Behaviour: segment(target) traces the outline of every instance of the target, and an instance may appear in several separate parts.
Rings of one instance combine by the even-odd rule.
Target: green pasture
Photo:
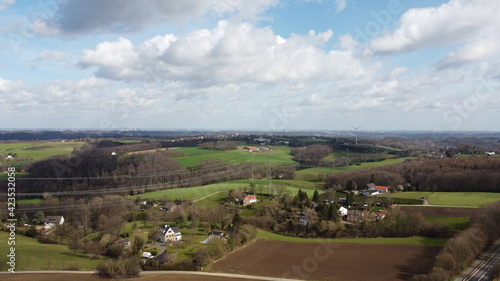
[[[225,191],[226,192],[233,189],[242,188],[247,185],[239,183],[217,183],[219,184],[214,184],[202,186],[185,188],[179,188],[162,190],[151,192],[141,194],[132,196],[133,197],[139,196],[145,199],[151,199],[160,200],[166,198],[169,200],[181,199],[188,200],[194,200],[199,199],[212,194]]]
[[[500,201],[500,193],[476,192],[396,192],[398,193],[393,193],[378,195],[380,196],[384,196],[396,198],[400,198],[419,199],[423,197],[427,199],[430,205],[456,206],[471,207],[476,207],[484,205],[498,201]]]
[[[339,167],[318,167],[305,169],[297,171],[295,175],[295,180],[302,180],[307,181],[316,180],[320,174],[326,175],[331,173],[346,172],[377,167],[395,164],[403,162],[407,159],[409,159],[412,157],[403,157],[401,158],[387,159],[383,161],[375,162],[367,162],[359,163],[359,165],[354,165]]]
[[[470,218],[466,217],[424,217],[425,222],[426,221],[433,222],[440,222],[444,223],[448,225],[454,230],[458,232],[465,230],[469,227],[470,223]]]
[[[52,270],[62,270],[79,268],[77,270],[93,270],[103,260],[90,260],[91,255],[86,255],[78,251],[76,252],[63,245],[45,244],[40,243],[35,239],[29,238],[19,234],[16,237],[16,245],[8,245],[7,240],[10,234],[4,231],[0,231],[0,270],[5,271],[10,267],[7,263],[8,258],[7,256],[10,252],[10,247],[15,247],[16,263],[16,271]]]
[[[74,149],[74,148],[82,146],[86,142],[76,142],[69,141],[65,142],[38,142],[2,144],[0,144],[0,156],[4,159],[9,154],[18,154],[15,158],[6,162],[5,165],[19,165],[27,163],[51,156],[55,155],[59,155],[71,153]]]
[[[41,198],[35,198],[33,199],[26,199],[18,200],[16,201],[18,205],[24,205],[35,204],[39,204],[43,202],[44,200]]]
[[[296,187],[304,189],[313,189],[320,187],[317,183],[310,182],[306,181],[294,180],[272,180],[271,183],[278,184],[284,184],[284,185]],[[257,185],[268,185],[269,181],[269,180],[265,179],[263,180],[238,180],[228,182],[230,183],[242,183],[249,184],[253,183]]]
[[[240,147],[236,150],[221,151],[206,149],[195,147],[180,147],[176,149],[184,153],[183,157],[174,158],[184,166],[189,167],[193,167],[197,165],[202,161],[206,160],[221,161],[236,163],[248,162],[277,164],[282,165],[286,165],[297,164],[292,158],[290,154],[290,148],[285,146],[272,146],[270,151],[266,152],[251,152],[244,150]]]
[[[16,172],[15,174],[15,178],[20,178],[20,177],[28,175],[28,173],[22,172],[20,173]],[[2,180],[6,180],[8,177],[8,173],[0,173],[0,181]]]
[[[395,244],[416,245],[429,246],[444,247],[448,239],[442,238],[432,238],[415,236],[402,238],[313,238],[304,238],[288,236],[274,233],[262,230],[258,230],[257,238],[262,238],[262,239],[283,241],[292,242],[309,242],[332,243],[357,243],[380,244]]]
[[[249,183],[245,181],[240,182],[236,181],[231,182],[227,182],[195,187],[170,189],[149,192],[131,196],[134,198],[139,196],[144,199],[149,199],[160,200],[164,199],[173,200],[177,199],[192,200],[196,200],[204,197],[209,196],[203,204],[207,204],[211,201],[215,202],[217,197],[211,197],[216,195],[220,196],[224,196],[226,191],[237,189],[244,191],[245,187],[249,190]],[[306,187],[300,187],[300,185],[292,183],[296,181],[278,180],[273,180],[272,185],[281,185],[285,186],[291,195],[296,195],[299,189],[307,193],[309,197],[312,197],[314,190]],[[259,192],[259,182],[262,182],[263,186],[263,193],[269,194],[268,181],[254,181],[257,184],[256,191]],[[203,200],[199,202],[205,201]]]
[[[197,202],[197,204],[205,206],[217,205],[223,202],[224,198],[226,198],[226,192],[218,192],[220,193],[216,193],[204,199]]]

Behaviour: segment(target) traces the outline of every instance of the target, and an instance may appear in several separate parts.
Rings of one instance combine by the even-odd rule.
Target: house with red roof
[[[378,192],[381,193],[388,193],[389,191],[389,187],[385,186],[376,186],[375,189],[376,190],[380,191]]]

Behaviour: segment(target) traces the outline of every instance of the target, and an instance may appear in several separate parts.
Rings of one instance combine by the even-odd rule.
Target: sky
[[[148,0],[0,0],[0,129],[38,129],[42,128],[116,130],[128,128],[173,130],[181,129],[285,131],[294,130],[363,130],[500,131],[500,0],[387,0],[373,1],[363,0]]]

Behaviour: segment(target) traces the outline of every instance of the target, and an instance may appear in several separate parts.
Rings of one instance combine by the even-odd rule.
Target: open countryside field
[[[0,156],[3,160],[9,153],[18,155],[13,159],[6,163],[12,165],[18,165],[27,163],[51,156],[55,155],[59,155],[71,153],[74,149],[74,148],[82,146],[86,142],[76,142],[69,141],[65,142],[48,142],[26,143],[22,143],[0,144]]]
[[[225,192],[239,188],[242,190],[250,184],[245,181],[241,182],[229,182],[213,184],[202,186],[161,190],[132,196],[134,198],[139,196],[144,199],[151,199],[160,200],[164,199],[173,200],[180,199],[191,200],[195,200],[221,192]],[[290,191],[292,195],[296,194],[300,188],[296,186],[292,186],[287,184],[288,181],[273,180],[272,183],[276,185],[281,184],[285,186]],[[307,193],[310,197],[314,194],[314,189],[309,189],[303,188],[303,191]],[[263,193],[268,193],[269,190],[266,184],[263,188]],[[259,188],[257,188],[257,192],[259,192]]]
[[[47,270],[68,270],[66,269],[90,270],[94,269],[102,260],[91,260],[90,255],[86,255],[79,252],[76,253],[67,246],[62,245],[46,244],[39,243],[37,240],[20,235],[16,235],[16,271]],[[10,247],[6,241],[9,236],[9,232],[0,231],[0,254],[0,271],[4,271],[8,268],[7,259],[7,255]]]
[[[274,241],[259,239],[251,244],[236,251],[226,256],[209,267],[208,271],[255,275],[312,280],[381,280],[406,280],[416,274],[427,273],[432,269],[434,258],[442,248],[438,247],[407,245],[390,245],[339,243],[324,243],[312,242],[298,243],[279,241]]]
[[[248,162],[265,163],[284,165],[290,165],[297,164],[292,158],[290,154],[290,148],[285,146],[270,146],[271,150],[267,152],[249,152],[240,147],[236,150],[220,151],[198,148],[200,147],[180,147],[175,149],[184,153],[185,156],[176,158],[174,158],[186,167],[194,167],[204,160],[222,161],[234,163]]]
[[[419,199],[423,197],[427,199],[429,204],[433,205],[475,207],[481,206],[498,201],[500,201],[500,193],[476,192],[399,192],[395,193],[392,193],[380,195],[378,196],[384,196],[396,198],[402,198]]]
[[[297,171],[295,177],[296,180],[305,180],[305,181],[317,179],[320,174],[326,175],[331,173],[346,172],[362,169],[367,169],[369,168],[382,166],[395,164],[403,162],[407,159],[411,159],[411,157],[401,157],[403,158],[387,159],[383,161],[375,162],[364,162],[357,165],[353,165],[341,167],[318,167],[305,169]]]

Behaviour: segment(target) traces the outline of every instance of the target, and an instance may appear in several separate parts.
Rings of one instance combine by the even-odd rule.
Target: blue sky
[[[0,128],[86,128],[106,130],[126,128],[157,129],[251,129],[275,132],[286,130],[343,130],[361,126],[361,130],[480,130],[499,131],[500,27],[500,1],[483,0],[420,1],[282,0],[184,0],[143,1],[121,0],[41,0],[37,2],[16,0],[0,0]]]

